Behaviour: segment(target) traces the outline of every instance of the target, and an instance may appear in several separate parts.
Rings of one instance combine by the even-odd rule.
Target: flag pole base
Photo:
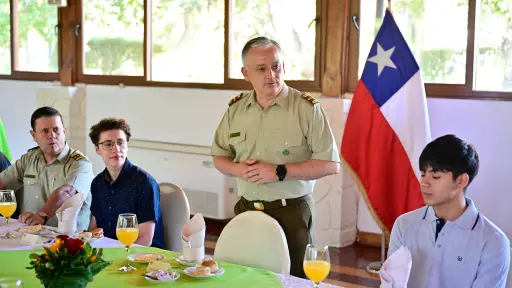
[[[386,259],[385,251],[386,249],[386,236],[384,231],[382,231],[381,242],[381,261],[372,262],[366,266],[366,271],[372,274],[379,274],[381,267],[382,269],[383,264]]]
[[[373,262],[367,265],[366,267],[366,271],[372,274],[379,274],[380,270],[382,266],[382,262],[378,261],[377,262]]]

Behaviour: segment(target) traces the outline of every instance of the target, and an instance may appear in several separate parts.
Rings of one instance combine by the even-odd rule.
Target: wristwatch
[[[276,168],[276,174],[279,180],[279,181],[283,181],[285,178],[287,174],[287,169],[285,165],[281,164],[278,164]]]
[[[37,215],[41,216],[44,220],[44,223],[41,225],[45,225],[47,223],[48,219],[48,217],[46,213],[42,212],[38,212]]]

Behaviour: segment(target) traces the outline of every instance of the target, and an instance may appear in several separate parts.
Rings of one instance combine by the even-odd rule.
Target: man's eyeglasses
[[[113,146],[116,145],[120,148],[126,148],[127,144],[127,141],[120,139],[115,142],[111,141],[106,141],[99,143],[98,144],[102,146],[105,150],[111,150],[115,147]]]

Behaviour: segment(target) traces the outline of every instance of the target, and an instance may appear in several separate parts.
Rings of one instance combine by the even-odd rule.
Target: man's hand
[[[44,224],[44,219],[43,217],[31,212],[23,212],[18,218],[18,222],[32,226],[33,225]]]
[[[262,184],[276,181],[278,178],[276,172],[277,165],[271,164],[264,164],[260,163],[258,164],[254,164],[249,166],[244,170],[243,175],[243,179],[249,182],[258,184]]]
[[[49,218],[53,217],[55,214],[57,209],[61,207],[64,201],[72,197],[77,191],[72,185],[65,184],[53,191],[45,205],[39,210],[47,214]]]
[[[250,166],[255,164],[258,161],[255,159],[249,159],[237,164],[237,172],[235,176],[236,176],[245,180],[247,181],[249,180],[245,178],[245,172]]]

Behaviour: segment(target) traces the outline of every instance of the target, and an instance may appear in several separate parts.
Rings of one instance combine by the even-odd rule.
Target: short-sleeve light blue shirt
[[[403,245],[410,250],[412,258],[412,265],[410,277],[408,283],[408,288],[463,288],[467,287],[490,288],[496,287],[505,288],[510,262],[510,241],[503,232],[477,210],[472,200],[467,198],[467,210],[455,221],[447,221],[435,240],[437,218],[432,207],[426,206],[402,215],[394,222],[389,246],[388,257]]]

